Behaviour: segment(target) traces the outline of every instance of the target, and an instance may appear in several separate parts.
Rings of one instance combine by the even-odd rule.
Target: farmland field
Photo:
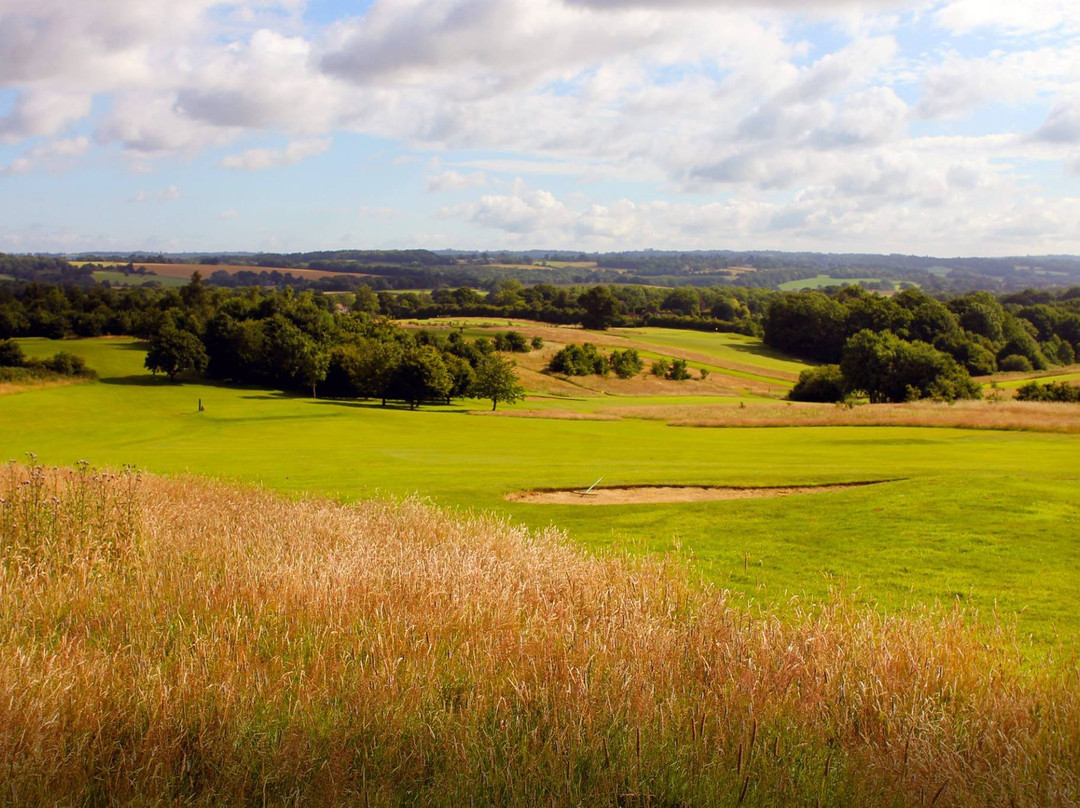
[[[188,284],[190,280],[190,275],[185,278],[155,274],[150,275],[130,274],[113,270],[95,270],[92,277],[96,282],[109,281],[112,286],[139,286],[149,283],[154,283],[169,288],[179,288]]]
[[[881,278],[869,277],[847,278],[837,278],[827,275],[818,275],[810,278],[788,281],[780,284],[779,288],[783,291],[793,291],[824,288],[831,286],[854,285],[864,282],[869,283],[875,283],[880,282]]]
[[[262,266],[234,265],[219,264],[207,265],[196,263],[185,264],[181,263],[151,263],[137,262],[133,265],[163,279],[167,278],[182,279],[185,283],[190,280],[192,274],[198,270],[205,278],[220,270],[232,274],[245,271],[256,272],[271,272],[290,273],[295,277],[315,279],[345,274],[366,277],[359,273],[343,273],[330,271]],[[125,264],[118,260],[113,262],[100,261],[90,262],[71,261],[73,265],[95,264],[101,266],[112,266]]]
[[[1043,645],[1060,641],[1073,646],[1080,632],[1080,551],[1074,528],[1080,521],[1080,434],[1034,431],[865,426],[693,429],[671,427],[655,408],[735,410],[786,407],[773,396],[711,392],[707,381],[630,380],[621,396],[616,379],[565,395],[538,394],[489,418],[485,402],[467,401],[413,411],[366,402],[319,401],[257,389],[189,383],[171,384],[142,370],[143,346],[131,339],[64,341],[22,340],[27,354],[45,356],[61,348],[85,356],[101,377],[98,382],[0,395],[0,457],[18,459],[33,451],[45,463],[69,465],[83,459],[100,466],[131,464],[159,473],[189,472],[258,483],[283,492],[312,492],[351,501],[366,497],[418,493],[443,506],[498,512],[532,527],[562,527],[573,542],[599,551],[616,545],[639,552],[679,553],[691,558],[698,573],[762,606],[790,607],[792,597],[819,603],[837,590],[889,611],[956,602],[1011,623]],[[603,485],[689,485],[790,486],[888,480],[884,485],[803,496],[682,504],[591,507],[513,503],[505,495],[535,488],[585,488],[600,477]],[[709,357],[718,370],[773,379],[779,395],[800,366],[740,336],[642,330],[587,335],[602,344],[650,346],[658,354]]]

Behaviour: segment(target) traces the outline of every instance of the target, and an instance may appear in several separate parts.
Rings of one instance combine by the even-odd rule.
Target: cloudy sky
[[[1080,3],[1072,0],[85,0],[0,0],[0,251],[155,250],[282,250],[366,248],[776,249],[960,255],[1080,253]]]

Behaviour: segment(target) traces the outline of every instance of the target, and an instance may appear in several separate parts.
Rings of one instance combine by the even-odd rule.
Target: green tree
[[[206,369],[208,359],[204,346],[196,335],[167,324],[151,337],[148,351],[143,365],[153,373],[164,372],[172,382],[179,373],[190,371],[200,372]]]
[[[492,411],[496,410],[498,402],[514,403],[525,398],[525,390],[518,380],[513,361],[497,355],[484,356],[475,369],[475,379],[472,389],[473,396],[492,400]]]
[[[586,291],[579,296],[578,303],[585,311],[581,322],[586,328],[606,330],[618,321],[622,305],[607,286],[596,286]]]
[[[875,333],[869,330],[861,330],[847,341],[840,364],[847,388],[852,391],[863,391],[874,403],[910,401],[926,397],[949,400],[980,397],[980,388],[953,358],[923,342],[907,342],[889,331]]]
[[[437,349],[430,345],[417,345],[405,350],[397,367],[394,371],[390,383],[390,396],[407,402],[413,410],[423,401],[434,399],[447,399],[453,387],[453,379]]]

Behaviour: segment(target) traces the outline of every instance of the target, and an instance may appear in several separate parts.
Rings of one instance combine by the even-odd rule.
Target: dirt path
[[[781,497],[800,494],[817,494],[886,483],[893,480],[881,480],[829,485],[777,487],[670,486],[646,486],[598,488],[586,495],[580,490],[529,491],[517,492],[504,496],[508,501],[534,504],[591,505],[639,504],[652,504]]]

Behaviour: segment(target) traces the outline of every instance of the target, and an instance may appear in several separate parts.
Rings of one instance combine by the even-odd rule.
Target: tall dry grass
[[[320,500],[289,501],[255,490],[202,481],[12,467],[0,487],[0,802],[11,805],[75,804],[548,805],[664,806],[713,805],[1074,806],[1080,798],[1080,686],[1076,659],[1026,668],[1006,631],[975,630],[960,612],[905,619],[868,613],[842,600],[785,621],[757,616],[722,593],[694,584],[676,563],[584,556],[552,532],[535,535],[486,515],[448,515],[416,500],[343,506]]]
[[[610,408],[603,411],[610,415],[665,421],[676,426],[707,427],[854,426],[889,426],[942,427],[968,429],[1021,430],[1070,433],[1080,432],[1080,409],[1077,405],[1040,402],[1020,402],[1009,399],[947,403],[927,401],[896,404],[880,404],[849,407],[843,405],[790,403],[780,404],[758,404],[743,408],[727,405],[705,406],[663,406],[632,408]]]

